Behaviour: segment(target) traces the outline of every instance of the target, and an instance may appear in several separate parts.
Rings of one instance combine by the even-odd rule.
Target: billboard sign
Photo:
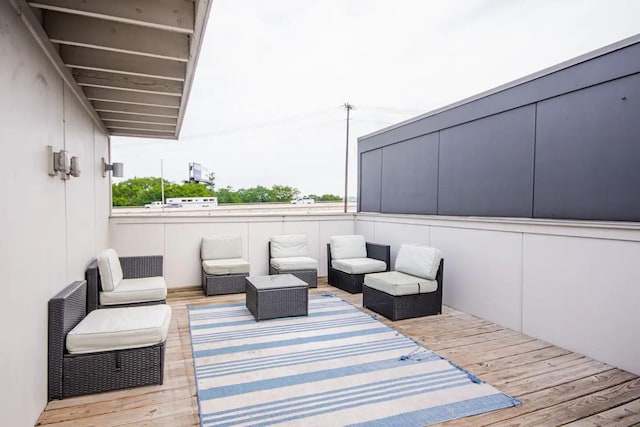
[[[209,173],[208,169],[202,166],[198,163],[189,163],[189,181],[196,182],[202,182],[207,183],[209,180]]]

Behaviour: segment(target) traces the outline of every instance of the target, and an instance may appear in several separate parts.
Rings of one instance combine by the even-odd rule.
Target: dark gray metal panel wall
[[[381,211],[387,213],[437,214],[438,176],[438,133],[433,133],[399,143],[387,146],[382,149],[382,168]]]
[[[382,149],[378,149],[372,151],[360,154],[360,180],[359,203],[359,211],[370,212],[380,212],[381,206],[381,189],[382,167]]]
[[[539,103],[538,108],[536,154],[535,203],[534,216],[542,218],[559,218],[640,221],[640,74],[606,83]]]
[[[530,81],[515,85],[375,135],[359,139],[358,149],[365,172],[360,175],[361,210],[396,213],[433,213],[432,189],[426,188],[417,199],[414,194],[397,194],[401,184],[418,182],[427,178],[414,165],[416,153],[422,152],[431,167],[435,154],[427,154],[429,142],[420,137],[439,134],[437,215],[455,215],[640,221],[640,41],[565,67]],[[370,170],[380,159],[380,175]],[[410,140],[417,141],[421,148],[406,145]]]
[[[530,104],[566,93],[637,73],[640,69],[640,42],[627,47],[547,75],[442,112],[423,118],[376,135],[359,139],[359,152],[367,151],[471,121],[507,110]]]
[[[530,217],[532,213],[534,145],[535,131],[535,106],[530,105],[444,130],[440,132],[440,148],[438,215],[465,215],[488,216]]]

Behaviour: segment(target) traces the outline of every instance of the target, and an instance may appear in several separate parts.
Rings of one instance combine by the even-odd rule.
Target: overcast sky
[[[357,138],[390,125],[449,104],[639,33],[640,0],[239,0],[214,0],[179,141],[112,137],[112,161],[125,163],[125,178],[160,175],[160,159],[164,159],[164,177],[174,182],[188,179],[188,162],[198,162],[216,174],[216,187],[244,188],[253,186],[292,185],[305,194],[344,194],[346,113],[342,106],[346,101],[354,105],[350,123],[349,196],[355,195],[357,164]]]

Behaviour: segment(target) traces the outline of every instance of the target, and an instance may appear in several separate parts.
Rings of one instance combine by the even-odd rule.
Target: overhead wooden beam
[[[180,105],[180,101],[178,97],[168,95],[143,93],[93,87],[86,86],[84,91],[88,99],[92,101],[108,101],[162,107],[169,107],[178,109]]]
[[[114,132],[123,132],[132,133],[140,135],[146,135],[148,136],[155,135],[174,136],[176,131],[166,130],[142,129],[124,127],[110,127],[108,128]]]
[[[12,5],[22,20],[25,25],[65,83],[87,112],[95,123],[103,132],[108,133],[106,128],[89,101],[84,95],[82,89],[78,86],[69,69],[65,66],[56,49],[41,26],[39,21],[25,0],[10,0]]]
[[[144,77],[111,73],[106,73],[98,71],[79,69],[75,69],[71,72],[80,86],[89,86],[119,90],[133,91],[142,93],[161,94],[177,97],[181,96],[182,92],[182,84],[181,82]]]
[[[60,45],[60,55],[64,62],[68,67],[146,77],[179,81],[184,81],[186,72],[186,63],[176,61],[102,50],[68,45]]]
[[[204,37],[204,32],[208,21],[211,8],[211,4],[212,0],[195,0],[195,16],[194,33],[191,38],[190,53],[191,61],[187,64],[186,79],[184,83],[184,92],[181,100],[180,115],[178,119],[177,137],[179,137],[190,94],[194,76]]]
[[[91,101],[96,111],[101,112],[132,113],[153,116],[174,118],[178,117],[178,108],[157,107],[153,106],[131,104],[114,102],[98,101]],[[101,124],[104,125],[101,120]]]
[[[186,0],[97,0],[36,0],[28,2],[32,7],[102,19],[129,24],[188,34],[193,33],[194,13],[194,5],[192,1]]]
[[[49,11],[43,11],[43,26],[51,41],[57,43],[112,51],[187,62],[189,58],[189,35],[182,34],[98,19]]]
[[[175,127],[177,123],[177,119],[173,118],[153,116],[144,115],[127,113],[101,112],[100,111],[99,115],[103,121],[108,120],[127,122],[138,123],[165,124],[173,125]]]
[[[164,134],[160,133],[151,135],[148,133],[143,131],[127,130],[119,130],[115,129],[111,131],[111,135],[118,136],[144,138],[162,139],[175,140],[177,139],[175,134]]]
[[[175,133],[175,125],[156,124],[144,123],[127,122],[115,121],[105,121],[105,126],[109,129],[134,129],[150,131],[156,131],[171,132]]]

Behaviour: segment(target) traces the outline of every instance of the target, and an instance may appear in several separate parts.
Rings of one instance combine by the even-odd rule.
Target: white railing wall
[[[233,233],[241,235],[243,240],[243,257],[251,263],[251,274],[257,275],[268,274],[268,242],[271,236],[282,234],[303,234],[309,236],[310,256],[319,260],[319,276],[326,276],[326,245],[331,235],[352,234],[354,230],[354,214],[340,214],[300,215],[287,215],[181,216],[113,216],[110,220],[110,231],[111,245],[121,256],[149,255],[160,254],[164,256],[164,274],[169,288],[199,285],[201,281],[200,252],[201,238],[214,234]]]
[[[443,295],[444,304],[573,351],[640,375],[640,336],[637,329],[640,324],[640,267],[640,223],[631,223],[473,218],[370,214],[357,214],[355,231],[371,241],[391,244],[393,260],[401,243],[410,242],[428,244],[442,249],[445,260]]]
[[[319,276],[326,276],[326,244],[332,235],[359,233],[369,241],[391,245],[392,263],[402,243],[421,243],[441,248],[445,258],[444,287],[444,304],[570,350],[640,375],[640,345],[637,328],[640,323],[640,270],[636,265],[640,257],[640,224],[631,223],[447,217],[373,214],[360,214],[191,216],[141,216],[111,217],[110,222],[111,245],[122,255],[164,254],[165,276],[169,287],[195,286],[200,284],[200,268],[199,249],[202,236],[220,233],[238,233],[243,237],[244,255],[251,264],[251,274],[268,274],[267,242],[271,236],[279,234],[306,234],[309,238],[311,255],[319,260]]]

